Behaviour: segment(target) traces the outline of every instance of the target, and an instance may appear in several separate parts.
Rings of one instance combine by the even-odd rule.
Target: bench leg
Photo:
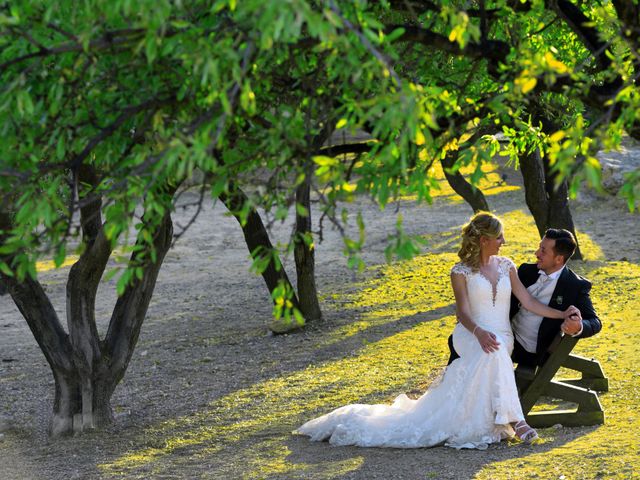
[[[537,371],[534,377],[528,385],[522,390],[521,402],[522,410],[525,415],[529,412],[545,390],[575,344],[575,339],[571,338],[567,341],[559,343],[556,351]]]
[[[562,366],[579,372],[582,374],[580,379],[561,380],[564,382],[602,392],[608,391],[608,379],[605,375],[600,363],[594,359],[590,359],[576,355],[570,354],[562,364]]]
[[[527,422],[532,426],[538,428],[550,427],[556,424],[561,424],[564,426],[574,426],[597,425],[604,423],[604,412],[600,403],[597,395],[594,391],[557,381],[551,381],[545,389],[544,393],[549,396],[578,404],[577,410],[562,410],[542,412],[531,412],[526,414]]]

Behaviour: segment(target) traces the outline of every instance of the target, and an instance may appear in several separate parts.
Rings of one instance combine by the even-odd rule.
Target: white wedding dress
[[[510,354],[513,348],[513,335],[509,320],[511,286],[508,270],[514,266],[512,261],[503,257],[498,257],[500,277],[495,286],[481,274],[460,263],[452,267],[452,272],[465,275],[472,318],[481,327],[494,333],[500,343],[499,350],[486,354],[473,334],[459,323],[454,327],[453,338],[454,349],[461,356],[447,367],[440,381],[435,382],[420,398],[413,400],[402,394],[396,398],[392,405],[370,405],[356,404],[344,406],[306,423],[294,432],[310,436],[313,441],[329,440],[333,445],[355,445],[363,447],[384,447],[411,448],[444,445],[456,448],[486,448],[490,444],[514,435],[510,424],[524,418],[518,397]]]

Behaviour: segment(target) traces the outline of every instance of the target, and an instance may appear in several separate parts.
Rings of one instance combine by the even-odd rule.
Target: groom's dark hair
[[[556,255],[562,255],[564,259],[565,264],[573,254],[577,245],[576,241],[572,233],[565,229],[557,229],[551,228],[547,229],[544,236],[549,239],[555,240],[554,251]]]

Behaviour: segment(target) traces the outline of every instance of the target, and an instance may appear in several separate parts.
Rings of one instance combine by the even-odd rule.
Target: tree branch
[[[485,58],[500,62],[505,60],[510,51],[510,45],[505,42],[497,40],[488,40],[482,43],[477,43],[469,42],[464,48],[460,48],[458,44],[450,41],[446,36],[423,28],[410,25],[396,24],[398,25],[390,25],[385,28],[385,33],[390,33],[400,27],[405,30],[399,40],[403,41],[420,43],[426,46],[435,48],[456,55],[474,58]]]
[[[369,141],[365,142],[353,143],[349,144],[333,145],[325,147],[320,148],[317,153],[319,155],[323,155],[333,157],[344,154],[348,154],[352,153],[355,154],[368,153],[372,149],[376,142],[374,141]]]
[[[90,140],[83,150],[76,155],[69,163],[69,167],[73,170],[77,169],[89,155],[93,149],[104,140],[109,137],[121,126],[128,120],[141,112],[152,108],[156,108],[165,105],[170,104],[176,100],[175,96],[171,95],[163,99],[156,98],[140,103],[142,104],[128,106],[123,108],[120,114],[112,123],[105,127],[95,136]]]
[[[89,42],[87,49],[89,51],[93,51],[110,48],[140,39],[144,35],[145,29],[124,29],[105,33],[102,38]],[[0,76],[5,70],[11,66],[33,58],[43,57],[72,52],[85,52],[84,46],[78,42],[70,42],[55,47],[40,49],[37,51],[17,57],[0,65]]]
[[[137,266],[142,262],[143,273],[142,278],[133,280],[118,299],[115,305],[104,342],[104,350],[110,359],[115,385],[122,379],[134,350],[155,286],[158,274],[165,256],[171,244],[173,228],[170,212],[167,211],[153,232],[152,246],[147,245],[142,236],[142,230],[135,244],[142,248],[133,252],[129,261],[129,267]],[[146,218],[152,212],[146,212],[143,216],[143,230],[151,226],[150,219]],[[178,185],[166,187],[165,194],[173,197]],[[155,262],[151,256],[151,248],[155,253]]]
[[[0,272],[0,279],[7,287],[14,302],[26,321],[46,359],[53,369],[61,369],[66,372],[71,372],[73,368],[71,357],[71,345],[68,336],[59,320],[58,315],[39,282],[28,275],[22,282],[18,281],[15,275],[10,277]],[[0,243],[4,243],[4,236],[13,229],[11,217],[4,209],[0,208],[0,231],[4,232],[0,237]],[[1,256],[0,260],[11,266],[13,257]]]

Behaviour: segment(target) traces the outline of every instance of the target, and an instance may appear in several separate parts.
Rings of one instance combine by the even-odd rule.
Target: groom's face
[[[543,237],[535,254],[537,259],[537,267],[541,270],[548,274],[552,273],[560,268],[564,265],[564,259],[562,255],[557,255],[555,252],[555,240]]]

